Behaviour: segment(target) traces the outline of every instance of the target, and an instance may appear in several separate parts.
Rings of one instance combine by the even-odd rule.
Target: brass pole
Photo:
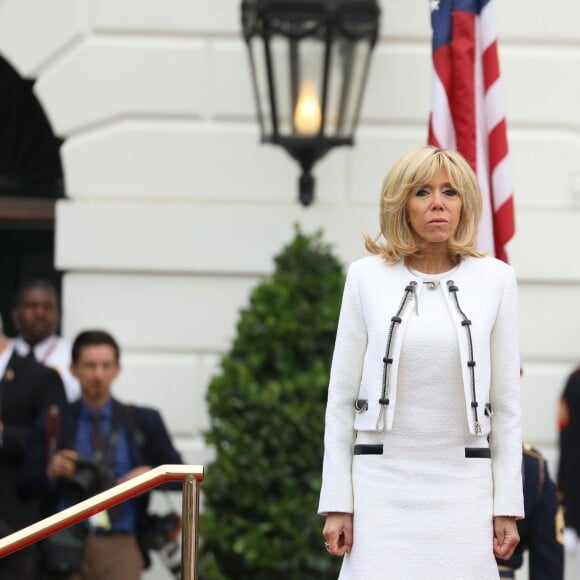
[[[183,483],[182,515],[183,519],[182,542],[182,580],[197,580],[198,576],[197,564],[198,538],[198,529],[199,487],[194,475],[187,475]]]

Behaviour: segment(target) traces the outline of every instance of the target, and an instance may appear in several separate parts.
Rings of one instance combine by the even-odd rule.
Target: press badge
[[[107,511],[104,510],[90,517],[89,520],[90,526],[93,528],[98,528],[102,529],[107,530],[111,529],[111,522]]]

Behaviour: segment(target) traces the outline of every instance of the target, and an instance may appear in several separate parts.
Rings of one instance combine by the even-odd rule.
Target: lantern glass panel
[[[298,40],[278,35],[271,38],[270,51],[272,62],[272,74],[275,96],[275,106],[278,134],[284,137],[296,135],[303,136],[311,136],[319,133],[321,122],[321,102],[324,59],[324,43],[310,38]]]
[[[254,78],[254,88],[256,95],[256,99],[258,110],[258,115],[262,137],[269,135],[273,132],[271,105],[269,94],[268,77],[266,65],[264,42],[261,37],[256,36],[250,39],[249,44],[250,59],[252,71]]]
[[[325,43],[315,38],[307,37],[296,43],[291,56],[292,65],[291,88],[291,96],[292,100],[290,112],[292,116],[292,134],[299,136],[313,136],[318,134],[322,124],[324,67]]]
[[[274,108],[277,130],[278,135],[287,135],[291,129],[291,118],[289,111],[291,106],[290,101],[290,68],[289,64],[290,42],[287,37],[280,35],[274,35],[270,41],[270,54],[272,66],[272,72]]]
[[[351,138],[356,128],[364,86],[372,48],[368,39],[353,41],[341,36],[332,46],[331,60],[329,80],[328,103],[325,134],[331,136]]]

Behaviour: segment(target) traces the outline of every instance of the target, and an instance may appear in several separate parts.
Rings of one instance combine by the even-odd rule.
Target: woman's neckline
[[[408,271],[415,276],[424,280],[433,281],[439,280],[447,277],[455,272],[459,267],[460,263],[447,270],[443,272],[437,273],[426,273],[406,265],[405,266]]]

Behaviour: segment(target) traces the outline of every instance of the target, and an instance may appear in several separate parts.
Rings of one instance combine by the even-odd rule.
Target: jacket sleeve
[[[56,481],[49,479],[47,473],[48,461],[47,452],[47,437],[50,436],[47,432],[46,412],[42,411],[39,415],[28,442],[28,451],[26,460],[22,465],[19,472],[18,492],[20,496],[25,499],[29,499],[35,497],[45,497],[55,492],[57,487]],[[60,444],[57,440],[57,446]]]
[[[520,391],[519,325],[517,288],[515,272],[508,266],[497,316],[491,335],[491,387],[490,400],[493,412],[491,423],[490,445],[492,454],[492,464],[494,488],[493,516],[509,516],[524,517],[523,494],[521,470],[522,436]]]
[[[148,408],[139,408],[140,422],[143,433],[145,439],[143,447],[143,457],[146,464],[155,467],[166,464],[183,464],[183,460],[180,454],[175,447],[161,415],[157,410]],[[163,484],[158,489],[162,490],[181,489],[181,482]]]
[[[332,512],[342,512],[353,513],[353,499],[351,471],[354,439],[354,402],[360,386],[364,359],[367,343],[367,331],[360,299],[358,284],[355,273],[355,269],[352,264],[348,271],[343,295],[330,376],[325,423],[324,450],[322,485],[318,512],[322,515]]]

